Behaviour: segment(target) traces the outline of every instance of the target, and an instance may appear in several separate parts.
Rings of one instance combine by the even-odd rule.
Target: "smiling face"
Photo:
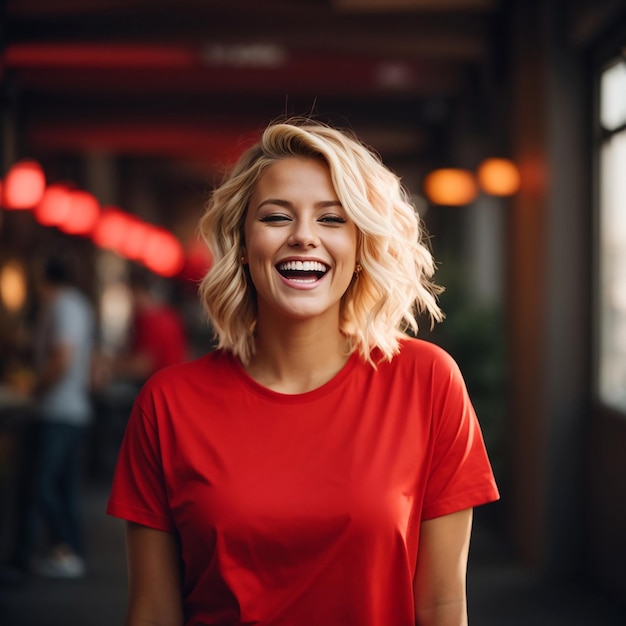
[[[281,160],[268,167],[261,176],[250,199],[244,225],[246,255],[251,278],[256,290],[259,321],[284,317],[294,319],[335,318],[338,326],[341,298],[352,280],[356,262],[357,242],[357,229],[341,205],[332,184],[329,170],[325,163],[314,159],[290,157]]]

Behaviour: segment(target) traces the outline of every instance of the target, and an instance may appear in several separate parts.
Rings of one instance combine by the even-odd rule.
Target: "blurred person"
[[[435,268],[417,217],[398,178],[368,149],[347,133],[307,119],[270,124],[259,143],[245,152],[221,186],[213,192],[199,226],[215,260],[201,284],[201,297],[218,336],[218,349],[194,361],[158,372],[144,385],[131,412],[107,508],[109,514],[125,519],[129,578],[127,625],[196,626],[203,624],[278,626],[392,626],[462,626],[467,624],[466,573],[473,508],[499,497],[476,416],[456,363],[439,346],[406,335],[408,329],[416,333],[418,313],[442,320],[431,278]]]
[[[74,578],[82,576],[85,572],[80,506],[80,486],[82,474],[82,454],[85,435],[92,416],[90,393],[90,364],[95,332],[95,319],[91,303],[74,285],[69,263],[55,256],[45,261],[41,283],[41,308],[34,335],[35,365],[34,396],[36,407],[30,432],[25,443],[29,446],[26,488],[26,504],[19,527],[14,564],[22,570],[30,570],[45,576]],[[43,521],[51,547],[47,557],[34,561],[38,521]]]
[[[127,283],[132,307],[127,340],[117,355],[100,350],[93,361],[92,376],[96,414],[90,442],[89,472],[93,476],[104,477],[108,484],[131,407],[142,384],[158,370],[188,360],[188,342],[185,322],[181,313],[170,301],[166,282],[146,268],[132,264]]]
[[[188,357],[188,346],[184,322],[180,313],[166,301],[155,276],[148,271],[141,268],[132,268],[129,279],[129,285],[132,296],[133,311],[128,352],[113,358],[108,364],[109,370],[107,375],[137,384],[142,384],[155,372],[167,366],[184,362]]]

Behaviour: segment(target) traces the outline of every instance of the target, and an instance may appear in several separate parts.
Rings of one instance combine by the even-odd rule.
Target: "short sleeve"
[[[497,500],[499,496],[477,417],[469,397],[464,381],[457,365],[448,354],[433,370],[435,395],[433,399],[433,432],[432,454],[423,507],[422,520],[430,519]]]
[[[110,515],[160,530],[173,532],[175,530],[169,507],[159,441],[159,434],[153,416],[142,407],[140,395],[132,410],[120,450],[106,511]]]
[[[54,343],[72,346],[80,345],[89,329],[86,327],[88,320],[87,314],[78,307],[75,302],[65,299],[58,299],[55,303],[52,314]]]

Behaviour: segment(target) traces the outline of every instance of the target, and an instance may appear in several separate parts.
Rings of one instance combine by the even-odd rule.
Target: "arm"
[[[74,351],[73,347],[69,344],[59,343],[52,347],[47,359],[41,368],[38,374],[34,391],[36,395],[42,394],[58,381],[67,370],[73,357]]]
[[[180,555],[178,543],[175,535],[129,522],[126,527],[127,556],[129,581],[129,597],[125,626],[183,626]]]
[[[103,353],[93,355],[91,366],[91,381],[93,389],[97,390],[101,390],[107,387],[112,381],[113,378],[127,380],[131,382],[142,383],[152,374],[155,369],[152,356],[146,353],[141,353],[117,356],[114,357]]]
[[[150,374],[154,371],[154,359],[152,355],[146,351],[142,351],[124,356],[118,357],[113,361],[112,366],[113,374],[118,377],[125,378],[143,380],[147,379]]]
[[[419,549],[414,584],[416,626],[467,626],[466,575],[472,519],[472,508],[422,522],[419,541]]]

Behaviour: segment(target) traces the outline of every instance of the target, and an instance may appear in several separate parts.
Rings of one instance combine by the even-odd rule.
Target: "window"
[[[602,137],[599,149],[599,205],[598,238],[598,392],[602,403],[626,414],[626,62],[622,58],[609,65],[601,74],[600,81],[599,121]]]

